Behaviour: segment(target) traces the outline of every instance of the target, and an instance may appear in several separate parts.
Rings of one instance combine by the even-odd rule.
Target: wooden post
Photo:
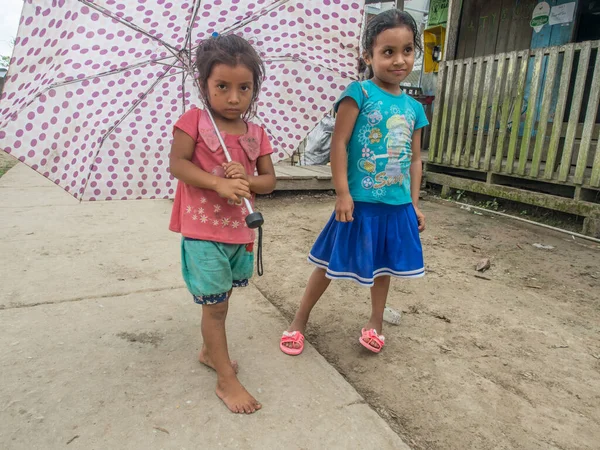
[[[572,157],[574,150],[580,113],[583,101],[585,85],[589,64],[591,53],[591,40],[584,43],[581,51],[579,55],[579,61],[571,107],[568,123],[567,131],[564,143],[561,163],[559,173],[558,180],[562,182],[566,182],[570,174],[571,169]]]
[[[462,0],[449,0],[448,15],[446,26],[446,39],[443,52],[443,60],[454,60],[456,56],[457,43],[462,7]]]
[[[511,132],[507,156],[505,172],[509,174],[513,173],[514,164],[517,146],[518,144],[520,127],[522,112],[522,105],[525,94],[526,84],[530,54],[530,50],[524,50],[519,52],[521,61],[516,82],[517,86],[513,108],[512,119]]]
[[[548,180],[552,179],[554,175],[557,158],[562,131],[569,89],[559,89],[558,98],[556,102],[556,106],[551,136],[548,146],[546,164],[544,174],[544,178]],[[562,72],[559,86],[567,86],[570,82],[574,58],[574,48],[571,44],[565,48],[562,66]]]
[[[471,155],[473,143],[473,140],[477,107],[479,104],[480,87],[482,82],[483,57],[479,57],[474,60],[475,70],[472,94],[470,101],[470,110],[467,128],[467,136],[464,154],[462,155],[463,160],[462,165],[465,167],[471,167]]]
[[[467,62],[464,79],[464,83],[462,91],[463,99],[455,103],[457,110],[460,103],[460,109],[458,127],[458,138],[453,162],[455,166],[461,166],[461,161],[465,132],[465,128],[467,121],[467,111],[468,101],[465,100],[469,98],[469,93],[471,89],[473,65],[473,60],[471,57]]]
[[[506,76],[504,94],[504,101],[500,120],[500,124],[498,132],[498,139],[496,145],[496,156],[494,164],[494,172],[501,172],[505,152],[504,152],[506,137],[510,135],[511,130],[509,126],[510,109],[512,104],[512,94],[514,86],[513,82],[517,68],[519,54],[515,51],[508,54],[509,61]]]

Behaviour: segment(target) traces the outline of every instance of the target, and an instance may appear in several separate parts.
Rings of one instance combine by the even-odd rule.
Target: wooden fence
[[[440,63],[440,68],[428,159],[430,165],[486,173],[488,184],[494,174],[549,184],[574,186],[580,193],[581,189],[592,190],[596,199],[600,185],[600,129],[598,117],[600,94],[600,40],[585,43],[499,54]]]

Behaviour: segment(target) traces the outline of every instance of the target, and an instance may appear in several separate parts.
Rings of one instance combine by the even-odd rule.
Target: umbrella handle
[[[249,213],[245,220],[248,227],[252,229],[258,228],[264,224],[264,220],[261,213],[254,211],[250,202],[248,198],[243,198],[244,203]],[[217,126],[209,107],[206,107],[206,111],[209,117],[214,129],[220,144],[223,150],[227,162],[232,162],[232,158],[220,133]]]

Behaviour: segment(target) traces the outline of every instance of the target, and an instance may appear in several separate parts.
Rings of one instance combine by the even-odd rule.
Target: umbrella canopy
[[[265,62],[267,73],[259,101],[257,121],[263,125],[272,139],[275,161],[289,156],[324,115],[345,86],[357,76],[358,45],[362,16],[362,2],[347,0],[26,0],[4,91],[0,101],[0,148],[33,168],[78,198],[96,200],[173,197],[176,184],[167,170],[173,124],[188,108],[202,106],[194,78],[194,56],[196,44],[214,34],[236,33],[251,41]]]

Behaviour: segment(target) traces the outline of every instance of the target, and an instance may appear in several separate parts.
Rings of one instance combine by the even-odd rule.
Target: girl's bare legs
[[[204,343],[208,357],[217,374],[216,394],[233,413],[252,413],[261,408],[260,404],[254,397],[250,395],[237,378],[236,373],[229,357],[225,329],[225,323],[228,307],[228,299],[224,302],[212,305],[203,305],[203,310],[201,326]]]
[[[299,331],[300,333],[304,333],[311,312],[313,308],[319,300],[330,284],[331,280],[326,277],[326,270],[319,268],[315,268],[309,279],[299,308],[295,315],[294,319],[290,325],[287,331]],[[299,343],[285,343],[285,345],[290,348],[299,348]]]
[[[390,276],[375,277],[374,284],[371,288],[371,293],[372,309],[371,316],[365,327],[366,330],[375,329],[378,334],[382,334],[383,321],[383,317],[390,285]],[[380,347],[373,339],[370,344],[376,347]]]
[[[205,343],[203,343],[198,359],[199,359],[199,362],[214,370],[215,368],[209,354]],[[231,364],[236,374],[238,373],[239,369],[237,361],[231,360]],[[228,307],[229,303],[228,301],[224,302],[225,308],[225,316],[227,316]],[[228,299],[231,295],[232,290],[228,292]]]

